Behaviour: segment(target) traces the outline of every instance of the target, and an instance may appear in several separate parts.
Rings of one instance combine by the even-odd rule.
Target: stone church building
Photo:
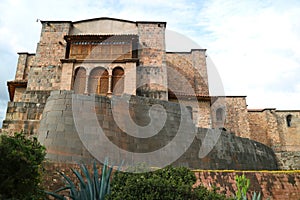
[[[188,52],[166,52],[165,38],[166,22],[142,21],[131,21],[109,18],[96,18],[79,21],[41,21],[42,27],[40,39],[35,53],[20,52],[16,72],[15,79],[7,82],[10,101],[8,103],[6,117],[3,123],[2,132],[18,132],[22,130],[29,134],[38,134],[42,118],[46,118],[45,109],[48,100],[59,91],[71,91],[75,94],[88,95],[94,94],[108,97],[126,94],[160,100],[164,102],[178,102],[186,105],[191,114],[192,120],[196,127],[205,128],[220,128],[237,136],[250,139],[261,143],[273,149],[282,168],[300,169],[300,110],[278,110],[274,108],[258,109],[253,110],[247,109],[246,96],[224,96],[220,97],[210,96],[209,89],[205,49],[192,49]],[[47,121],[52,118],[48,114]]]

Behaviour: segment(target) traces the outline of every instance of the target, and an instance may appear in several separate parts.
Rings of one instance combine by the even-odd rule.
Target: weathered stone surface
[[[45,110],[38,135],[41,142],[45,145],[48,150],[49,158],[54,161],[60,161],[73,162],[76,154],[77,161],[94,159],[83,146],[77,131],[88,133],[97,132],[100,126],[111,142],[123,149],[131,152],[142,153],[151,152],[162,148],[172,141],[174,137],[178,134],[179,126],[185,126],[179,130],[185,131],[184,135],[191,134],[188,123],[192,122],[187,119],[180,109],[180,104],[148,98],[133,96],[129,99],[129,106],[127,109],[122,102],[118,102],[119,97],[110,98],[96,95],[95,99],[85,95],[75,95],[76,101],[73,108],[69,107],[63,107],[61,102],[69,102],[72,97],[65,94],[73,93],[69,91],[61,91],[60,94],[54,93],[55,98],[49,97]],[[203,158],[199,158],[200,148],[204,143],[204,138],[209,134],[213,134],[213,131],[209,129],[199,128],[191,145],[182,156],[177,159],[173,164],[179,166],[187,166],[191,168],[198,169],[265,169],[272,170],[277,169],[277,165],[275,156],[272,150],[268,147],[260,143],[247,139],[238,137],[227,132],[222,132],[216,143],[210,153]],[[138,126],[145,126],[150,123],[149,110],[154,105],[161,105],[165,110],[167,117],[162,129],[153,136],[149,138],[134,137],[123,131],[120,128],[116,123],[116,113],[113,113],[112,107],[116,106],[118,114],[129,112],[132,119]],[[87,134],[84,138],[88,145],[93,145],[97,140],[97,134]],[[180,137],[176,144],[177,148],[185,148],[186,142],[186,136]],[[81,126],[75,126],[74,114],[80,114],[82,122]],[[93,124],[91,116],[103,116],[98,118],[98,124]],[[161,115],[157,113],[152,120]],[[123,117],[122,119],[126,126],[127,122]],[[47,109],[48,102],[52,109]],[[101,150],[110,150],[104,147]],[[61,108],[60,112],[57,107]],[[98,115],[90,115],[94,113]]]
[[[251,199],[253,192],[259,193],[260,192],[262,196],[262,199],[279,200],[287,199],[292,200],[298,200],[300,197],[300,173],[298,172],[285,171],[269,172],[263,172],[259,171],[255,172],[241,172],[243,171],[237,172],[199,171],[195,171],[197,179],[195,186],[200,184],[210,189],[214,186],[220,188],[220,192],[226,194],[226,196],[231,197],[234,195],[237,190],[237,187],[235,181],[235,175],[240,175],[245,174],[246,177],[250,179],[250,186],[248,194],[248,199]]]

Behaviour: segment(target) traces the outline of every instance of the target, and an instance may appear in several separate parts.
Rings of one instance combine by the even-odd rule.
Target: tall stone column
[[[112,83],[112,72],[113,71],[109,70],[109,73],[108,80],[109,78],[108,83],[108,93],[106,94],[111,95],[112,93],[112,89],[111,91]]]

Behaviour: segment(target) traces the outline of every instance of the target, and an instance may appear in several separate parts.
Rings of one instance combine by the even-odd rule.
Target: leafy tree
[[[15,136],[9,136],[4,134],[0,135],[0,199],[39,199],[43,193],[40,189],[41,175],[40,170],[42,161],[44,160],[45,154],[45,148],[38,142],[36,138],[29,139],[22,133],[15,133]]]

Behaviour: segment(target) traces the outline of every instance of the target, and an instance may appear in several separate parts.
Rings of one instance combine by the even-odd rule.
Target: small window
[[[216,111],[216,120],[219,121],[223,121],[224,119],[224,109],[222,108],[218,108]]]
[[[286,116],[286,119],[287,127],[291,127],[292,119],[292,114],[291,116],[290,114]]]
[[[191,119],[193,119],[193,111],[191,106],[186,106],[186,107],[190,114]]]

